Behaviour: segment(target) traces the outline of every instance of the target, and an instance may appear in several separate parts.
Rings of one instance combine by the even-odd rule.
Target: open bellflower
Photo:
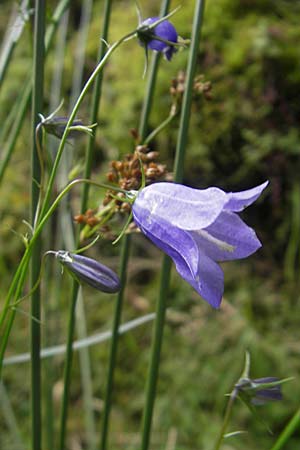
[[[56,257],[62,265],[66,267],[75,277],[79,281],[83,281],[92,287],[106,293],[115,293],[119,291],[121,287],[119,278],[115,272],[106,266],[93,259],[80,255],[71,253],[67,251],[60,250],[55,253]]]
[[[138,34],[141,45],[145,46],[151,50],[163,53],[163,54],[167,60],[171,60],[174,52],[176,52],[176,48],[172,43],[177,43],[178,39],[178,35],[176,30],[172,23],[167,20],[163,21],[153,28],[149,28],[149,26],[158,21],[160,17],[153,17],[145,20],[141,23],[138,30]],[[155,39],[156,35],[159,39]]]
[[[224,289],[224,278],[223,271],[217,262],[245,258],[262,246],[253,229],[247,226],[237,214],[256,200],[268,184],[268,181],[250,190],[228,194],[219,188],[213,187],[203,190],[194,189],[180,184],[162,182],[153,184],[142,189],[138,194],[132,206],[133,217],[136,224],[145,235],[156,245],[172,258],[179,274],[207,301],[216,309],[220,305]]]

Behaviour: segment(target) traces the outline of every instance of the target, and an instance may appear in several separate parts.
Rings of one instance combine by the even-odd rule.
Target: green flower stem
[[[181,117],[180,118],[179,132],[175,160],[175,182],[182,182],[183,177],[185,150],[187,144],[189,123],[190,121],[194,79],[196,74],[196,68],[199,46],[202,26],[205,3],[205,0],[197,0],[196,2],[190,49],[186,78],[186,85],[183,97]]]
[[[222,426],[220,430],[218,438],[215,445],[214,450],[220,450],[224,437],[229,421],[234,401],[236,397],[235,392],[234,390],[230,395],[229,400],[227,404],[225,412]]]
[[[105,43],[107,41],[111,11],[112,0],[106,0],[104,7],[104,14],[102,26],[101,42],[97,58],[100,62],[104,58],[107,47]],[[102,70],[97,76],[95,81],[91,107],[90,122],[92,124],[97,122],[98,112],[100,107],[100,103],[102,91],[103,74]],[[95,133],[89,138],[85,161],[84,178],[89,178],[91,174],[92,162],[93,163],[95,142],[96,131],[95,129]],[[83,191],[81,201],[81,212],[84,213],[87,207],[89,191],[89,184],[84,184]]]
[[[78,284],[75,280],[73,283],[69,320],[66,360],[64,372],[64,389],[61,414],[61,425],[59,449],[63,450],[65,447],[66,427],[68,415],[69,387],[70,385],[73,354],[73,342],[76,318],[75,314],[78,295]],[[105,0],[104,15],[102,27],[101,43],[99,47],[98,58],[99,62],[103,60],[107,48],[105,42],[107,42],[112,0]],[[96,123],[100,104],[102,83],[103,79],[103,70],[96,75],[93,93],[90,119],[90,123]],[[88,141],[88,145],[85,157],[85,161],[84,178],[89,178],[91,174],[92,163],[94,154],[95,138],[95,134],[91,134]],[[81,213],[85,212],[87,208],[90,184],[85,182],[81,196]],[[89,427],[90,433],[94,431],[94,425],[93,416],[91,416],[89,421],[90,425]],[[77,236],[76,243],[77,249],[79,245],[79,236]],[[94,447],[95,443],[93,438],[89,444]]]
[[[36,0],[35,5],[34,28],[34,38],[33,73],[32,108],[32,124],[33,128],[32,147],[32,170],[31,205],[31,219],[33,224],[38,207],[40,195],[41,171],[40,159],[38,149],[38,140],[41,136],[36,136],[36,128],[39,121],[38,113],[43,110],[44,61],[45,59],[45,46],[44,42],[45,32],[46,10],[46,0]],[[41,339],[40,322],[41,306],[40,289],[38,288],[32,293],[31,300],[31,374],[31,410],[32,450],[41,450],[42,440],[41,392],[41,366],[40,355]],[[32,251],[31,264],[31,286],[34,287],[39,277],[42,248],[41,236],[39,236]]]
[[[64,389],[63,393],[61,414],[60,421],[60,432],[58,448],[60,450],[64,450],[65,448],[66,427],[68,414],[68,403],[70,388],[70,383],[73,353],[72,349],[74,332],[75,326],[76,314],[76,301],[79,287],[78,283],[74,281],[73,285],[71,307],[69,313],[68,334],[66,348],[66,360],[64,370]]]
[[[17,113],[15,117],[13,126],[8,137],[6,145],[3,150],[0,167],[0,185],[2,181],[13,151],[27,111],[32,91],[32,78],[30,74],[26,83],[23,92],[22,97],[17,99]],[[51,19],[51,24],[47,29],[45,41],[45,45],[46,55],[49,50],[53,40],[57,28],[61,18],[70,3],[70,0],[61,0],[56,9]]]
[[[299,431],[300,419],[300,407],[295,413],[294,415],[288,423],[272,447],[271,450],[281,450],[287,442],[290,437],[295,431],[297,428]]]
[[[153,101],[154,91],[155,86],[156,82],[158,69],[158,65],[160,60],[161,54],[157,52],[152,55],[149,71],[148,81],[147,83],[145,95],[145,100],[143,104],[140,121],[139,130],[139,135],[142,141],[146,137],[149,119]],[[162,13],[163,15],[163,10]]]
[[[149,448],[152,424],[152,421],[157,384],[159,372],[160,357],[162,344],[167,302],[168,288],[170,280],[171,265],[171,261],[168,257],[164,257],[161,268],[161,273],[159,293],[156,309],[156,316],[153,333],[150,364],[147,378],[145,407],[144,412],[142,426],[142,435],[141,450],[146,450]]]
[[[150,143],[155,137],[171,123],[174,118],[175,118],[176,114],[172,113],[159,125],[159,126],[150,133],[144,141],[143,143],[146,145]]]
[[[142,433],[142,443],[141,450],[149,450],[153,413],[159,369],[160,357],[163,337],[163,331],[165,320],[165,314],[167,303],[168,288],[170,279],[171,261],[169,257],[164,256],[162,266],[162,271],[157,309],[157,313],[154,328],[150,364],[147,381],[146,396],[146,401],[143,418]],[[195,6],[194,18],[191,43],[186,78],[186,89],[183,98],[182,108],[176,152],[174,168],[174,178],[176,182],[181,182],[183,177],[183,171],[185,152],[186,148],[191,108],[193,81],[195,75],[197,58],[200,39],[200,34],[203,18],[204,0],[197,0]]]
[[[109,427],[109,421],[112,402],[113,387],[114,381],[114,373],[116,364],[119,333],[119,329],[121,318],[125,285],[126,285],[127,267],[129,258],[130,244],[130,237],[128,234],[123,240],[122,244],[120,274],[121,289],[117,296],[113,322],[112,333],[109,362],[105,394],[105,406],[102,419],[102,430],[100,446],[101,450],[107,450],[107,443]]]

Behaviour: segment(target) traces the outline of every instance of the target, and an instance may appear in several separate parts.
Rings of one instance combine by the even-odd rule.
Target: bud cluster
[[[115,160],[111,162],[109,171],[107,174],[108,181],[117,185],[121,188],[127,190],[137,190],[141,187],[142,173],[141,165],[142,165],[145,176],[146,185],[166,179],[167,173],[166,166],[156,162],[160,152],[150,150],[148,146],[144,145],[137,145],[133,154],[127,154],[122,161]],[[112,192],[108,191],[104,199],[103,204],[104,206],[114,200],[119,210],[124,211],[128,211],[130,208],[129,204],[122,202],[124,195],[118,193],[119,201],[112,196]]]

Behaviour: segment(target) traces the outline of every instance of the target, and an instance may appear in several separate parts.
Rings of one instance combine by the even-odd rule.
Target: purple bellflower
[[[78,281],[83,281],[92,287],[106,293],[115,293],[119,291],[121,287],[119,278],[116,273],[106,266],[93,259],[78,254],[74,254],[67,251],[60,250],[54,253],[56,257],[63,266],[65,266]]]
[[[150,185],[142,189],[138,194],[132,206],[133,217],[136,224],[145,235],[156,245],[172,258],[179,274],[207,301],[217,309],[220,305],[224,289],[224,278],[223,271],[217,262],[245,258],[262,246],[253,229],[247,226],[237,214],[256,200],[268,184],[266,182],[252,189],[235,193],[227,193],[218,188],[214,187],[203,190],[194,189],[180,184],[162,182]]]
[[[178,39],[178,35],[176,30],[172,23],[167,20],[163,21],[153,28],[149,28],[149,26],[158,21],[160,17],[153,17],[145,20],[141,23],[138,29],[138,35],[141,45],[152,50],[162,53],[169,62],[176,50],[175,46],[171,43],[177,43]],[[154,39],[156,35],[158,39]]]

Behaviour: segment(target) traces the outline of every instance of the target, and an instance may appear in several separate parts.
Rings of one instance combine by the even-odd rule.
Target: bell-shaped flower
[[[59,261],[74,277],[78,282],[83,281],[92,287],[106,293],[115,293],[119,291],[121,287],[119,278],[115,272],[106,266],[93,259],[78,254],[74,254],[67,251],[60,250],[60,251],[55,252],[55,256]]]
[[[141,45],[151,50],[163,53],[167,60],[171,60],[174,52],[176,52],[176,48],[172,43],[177,43],[178,39],[178,35],[176,30],[172,23],[167,20],[162,21],[152,28],[151,26],[156,22],[160,20],[159,17],[152,17],[144,20],[139,26],[137,31],[138,35]]]
[[[256,200],[268,184],[266,182],[252,189],[235,193],[226,193],[221,189],[214,187],[203,190],[194,189],[180,184],[162,182],[153,184],[142,189],[138,194],[132,206],[133,217],[136,224],[145,235],[156,245],[172,258],[179,274],[207,301],[216,309],[220,305],[224,289],[224,278],[223,271],[217,262],[245,258],[262,246],[253,229],[247,226],[237,214]]]

